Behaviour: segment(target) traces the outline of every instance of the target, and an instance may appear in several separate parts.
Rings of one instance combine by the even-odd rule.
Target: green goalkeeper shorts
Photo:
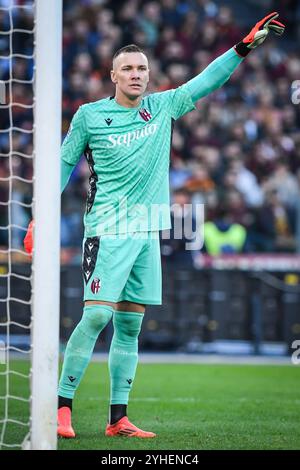
[[[159,232],[135,232],[130,234],[102,235],[97,237],[85,238],[83,242],[83,257],[84,299],[92,301],[99,300],[112,302],[127,301],[144,304],[161,304],[162,292],[161,259],[160,253]]]

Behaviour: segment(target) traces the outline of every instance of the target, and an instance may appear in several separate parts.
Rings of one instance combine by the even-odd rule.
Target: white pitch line
[[[256,356],[246,355],[198,354],[170,353],[139,353],[139,363],[160,364],[166,363],[183,364],[220,364],[263,365],[288,365],[293,366],[290,356]],[[92,360],[96,362],[108,362],[108,353],[94,353]]]

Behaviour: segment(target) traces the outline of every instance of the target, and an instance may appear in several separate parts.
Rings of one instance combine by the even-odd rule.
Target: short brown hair
[[[125,46],[116,51],[113,57],[113,62],[120,54],[124,53],[139,52],[145,54],[143,50],[138,46],[134,44],[130,44],[130,45]]]

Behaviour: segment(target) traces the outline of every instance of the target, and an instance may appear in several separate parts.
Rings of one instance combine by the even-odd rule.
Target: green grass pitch
[[[157,438],[149,440],[130,439],[122,437],[106,438],[104,432],[107,418],[109,385],[107,364],[102,363],[91,363],[74,401],[73,422],[78,437],[71,440],[59,439],[58,448],[62,450],[76,449],[131,450],[144,449],[148,450],[257,449],[300,449],[300,400],[299,396],[300,366],[286,365],[276,366],[185,364],[140,364],[138,370],[128,409],[130,418],[138,427],[156,432]],[[11,399],[9,403],[9,417],[26,421],[28,417],[27,404]],[[28,380],[11,376],[10,383],[10,395],[28,397]],[[8,424],[4,440],[7,444],[20,442],[27,429],[13,424]],[[26,372],[29,366],[26,362],[14,362],[10,366],[15,370]],[[5,394],[6,385],[2,375],[0,386],[0,395]],[[0,417],[4,415],[4,404],[1,399]]]

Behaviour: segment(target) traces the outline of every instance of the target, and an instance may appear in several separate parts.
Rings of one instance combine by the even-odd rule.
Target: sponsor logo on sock
[[[68,376],[68,380],[69,378],[70,382],[74,382],[76,379],[76,377],[70,376]]]
[[[93,294],[97,294],[100,289],[101,285],[101,282],[99,278],[95,278],[95,280],[94,278],[91,284],[91,289]]]
[[[127,379],[128,384],[130,385],[132,383],[132,379]]]
[[[138,355],[137,352],[128,352],[124,350],[122,350],[118,348],[113,348],[113,351],[114,353],[126,356],[136,356]]]

